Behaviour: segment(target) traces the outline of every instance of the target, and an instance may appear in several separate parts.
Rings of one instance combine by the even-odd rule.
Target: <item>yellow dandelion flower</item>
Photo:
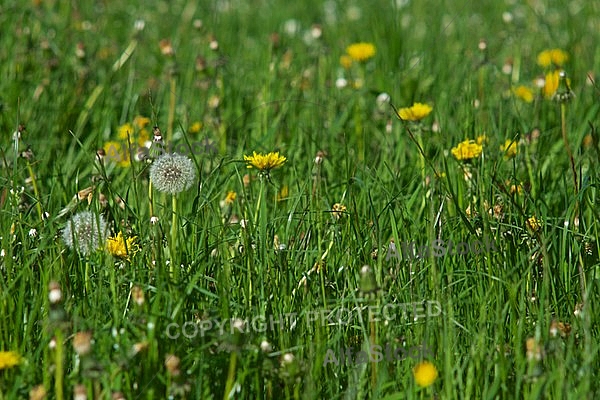
[[[438,372],[435,366],[431,362],[425,361],[416,365],[413,370],[414,379],[417,384],[422,387],[428,387],[434,383],[438,376]]]
[[[451,149],[452,153],[457,160],[468,160],[479,157],[481,155],[483,147],[479,144],[472,140],[467,139],[459,144],[455,147]]]
[[[352,66],[353,61],[352,57],[346,54],[345,54],[341,56],[340,57],[340,64],[343,68],[348,69]]]
[[[105,153],[105,159],[109,161],[115,162],[118,166],[122,167],[126,167],[130,166],[131,162],[131,158],[126,146],[119,142],[113,141],[109,141],[104,144],[103,149]]]
[[[123,237],[122,231],[121,233],[120,231],[116,237],[111,237],[107,238],[106,244],[106,248],[109,253],[114,256],[120,258],[128,259],[132,256],[139,251],[139,246],[135,242],[136,236],[127,238],[126,241]]]
[[[150,141],[150,133],[147,129],[143,128],[138,132],[137,144],[141,147],[142,147],[146,145],[146,143]]]
[[[507,139],[504,144],[500,146],[500,150],[505,153],[504,154],[505,159],[513,158],[516,156],[517,152],[517,141],[513,139]]]
[[[346,49],[346,53],[350,56],[352,60],[359,62],[363,62],[371,58],[375,55],[376,51],[375,46],[371,43],[359,42],[361,43],[356,43],[349,45]]]
[[[237,196],[236,192],[233,191],[229,191],[226,196],[225,200],[225,204],[230,205],[236,200]]]
[[[534,98],[534,93],[532,89],[526,86],[522,85],[515,87],[512,91],[515,96],[524,101],[528,103],[529,103],[533,102]]]
[[[279,152],[271,152],[267,154],[258,154],[254,151],[252,156],[248,156],[244,155],[244,159],[248,165],[247,164],[247,168],[256,168],[263,172],[269,172],[270,170],[278,167],[285,163],[286,157],[279,155]]]
[[[559,71],[554,71],[546,74],[544,82],[544,85],[542,90],[546,98],[551,98],[556,92],[558,88],[559,84],[560,74],[559,76]]]
[[[195,121],[195,122],[191,124],[188,130],[189,133],[193,134],[197,133],[201,130],[203,126],[202,122],[199,121]]]
[[[555,48],[556,49],[545,50],[539,53],[537,58],[537,62],[541,67],[546,68],[554,65],[559,67],[565,64],[568,59],[568,54],[562,50]]]
[[[119,139],[123,140],[127,140],[128,136],[129,134],[129,136],[133,135],[134,130],[133,126],[129,123],[125,123],[118,128],[118,133],[117,135]]]
[[[16,352],[12,351],[0,351],[0,370],[11,368],[19,364],[21,360],[21,359],[20,355]]]
[[[479,135],[476,139],[477,144],[482,145],[485,143],[487,143],[489,140],[487,136],[488,135],[482,134],[484,135]]]
[[[133,123],[138,129],[142,129],[146,127],[151,122],[150,118],[138,115],[134,118]]]
[[[430,114],[432,110],[431,106],[427,104],[417,102],[410,107],[402,108],[398,111],[398,115],[400,119],[407,121],[418,121],[424,118]]]
[[[537,218],[535,216],[531,216],[533,217],[528,218],[526,222],[527,227],[534,232],[536,232],[540,230],[541,229],[541,225]]]

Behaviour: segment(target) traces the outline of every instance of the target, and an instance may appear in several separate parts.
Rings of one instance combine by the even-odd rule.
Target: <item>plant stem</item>
[[[178,244],[178,220],[177,213],[178,215],[177,204],[177,198],[174,194],[172,197],[172,215],[171,238],[171,248],[170,273],[173,279],[177,282],[178,276],[178,270],[180,269],[175,267],[175,264],[179,262],[176,256],[176,251]]]
[[[235,373],[237,361],[237,353],[233,350],[230,355],[229,369],[227,381],[223,399],[226,400],[230,397],[229,395],[232,390],[235,380]]]
[[[63,334],[59,327],[55,332],[55,339],[56,343],[55,352],[55,396],[56,400],[64,400],[63,385],[64,370],[63,361]]]
[[[572,152],[570,148],[567,136],[566,127],[566,103],[562,101],[561,105],[561,128],[563,139],[567,153],[569,158],[574,180],[574,191],[577,196],[578,190],[578,182],[576,169]]]

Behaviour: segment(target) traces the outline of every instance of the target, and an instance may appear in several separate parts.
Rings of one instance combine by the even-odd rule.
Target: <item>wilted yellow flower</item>
[[[517,141],[513,139],[507,139],[504,144],[500,146],[501,152],[503,150],[505,159],[512,158],[516,156],[517,152]]]
[[[20,355],[16,352],[12,351],[0,351],[0,370],[1,370],[13,367],[19,364],[21,360],[21,359]]]
[[[188,130],[190,134],[191,133],[194,134],[199,132],[201,129],[203,125],[202,122],[198,121],[195,121],[195,122],[191,124]]]
[[[244,159],[248,165],[247,164],[247,168],[256,168],[264,172],[269,172],[270,170],[278,167],[285,163],[286,157],[279,155],[279,152],[271,152],[265,155],[263,154],[258,154],[254,151],[252,156],[248,156],[244,155]]]
[[[112,255],[116,257],[128,259],[132,256],[139,251],[139,246],[135,243],[136,237],[130,237],[125,240],[121,231],[116,237],[111,237],[107,238],[106,244],[106,248],[108,252]]]
[[[335,203],[332,208],[332,216],[333,214],[334,218],[339,219],[343,216],[347,209],[347,207],[346,206],[339,203]]]
[[[539,53],[537,59],[538,65],[544,68],[551,66],[552,64],[559,67],[563,65],[568,59],[567,53],[560,49],[554,48],[556,49],[545,50]]]
[[[226,196],[225,200],[225,204],[229,205],[233,203],[237,197],[237,196],[236,192],[232,191],[229,191]]]
[[[410,107],[402,108],[398,111],[398,115],[400,119],[408,121],[418,121],[424,118],[430,114],[433,108],[427,104],[417,102]]]
[[[529,103],[533,102],[534,98],[534,93],[532,89],[526,86],[522,85],[513,88],[513,94],[517,97],[526,102]]]
[[[351,57],[352,60],[360,62],[366,61],[374,56],[376,52],[375,46],[371,43],[359,42],[361,43],[356,43],[349,45],[346,49],[347,54]]]
[[[479,135],[476,139],[477,144],[482,145],[485,143],[487,143],[489,140],[487,136],[488,135],[483,134],[481,135]]]
[[[129,136],[133,135],[134,130],[133,126],[129,123],[125,123],[118,128],[118,138],[122,140],[127,140],[128,136],[129,134]]]
[[[417,384],[422,387],[428,387],[434,383],[438,376],[438,372],[435,366],[431,362],[425,361],[416,365],[413,370],[414,379]]]
[[[150,118],[138,115],[134,118],[133,123],[138,129],[142,129],[146,127],[151,121],[150,122]]]
[[[482,146],[476,143],[475,141],[467,139],[459,144],[455,147],[451,149],[452,154],[454,155],[457,160],[468,160],[474,158],[476,158],[480,156],[482,152]]]
[[[350,68],[353,62],[353,58],[346,54],[345,54],[341,56],[340,57],[340,64],[343,68],[348,69]]]
[[[535,216],[529,217],[526,223],[528,228],[533,231],[536,232],[540,230],[541,229],[541,225],[540,223]]]

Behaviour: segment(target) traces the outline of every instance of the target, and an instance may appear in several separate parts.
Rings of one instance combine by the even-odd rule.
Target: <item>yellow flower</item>
[[[559,71],[554,71],[546,74],[544,82],[543,92],[546,98],[550,98],[554,95],[558,88],[560,76],[559,75]]]
[[[458,146],[451,149],[452,154],[454,155],[457,160],[468,160],[474,158],[476,158],[480,156],[482,152],[482,146],[476,143],[472,140],[468,139],[458,144]]]
[[[103,149],[105,153],[105,159],[109,161],[115,162],[118,166],[123,167],[128,167],[131,163],[131,159],[130,155],[126,146],[119,142],[114,141],[110,141],[104,144]]]
[[[277,201],[280,202],[286,200],[289,196],[289,188],[287,185],[283,185],[280,190],[277,194]]]
[[[438,372],[435,366],[431,362],[425,361],[418,364],[414,367],[413,372],[414,378],[417,384],[422,387],[428,387],[434,383],[438,376]]]
[[[139,131],[138,136],[137,143],[140,147],[144,147],[146,144],[146,143],[150,141],[150,133],[147,129],[143,128]]]
[[[424,118],[430,114],[433,108],[427,104],[416,102],[411,107],[405,108],[401,108],[398,113],[399,118],[403,120],[410,121],[418,121]]]
[[[541,225],[540,223],[535,216],[532,216],[526,221],[527,227],[531,230],[535,232],[539,231],[541,229]]]
[[[134,118],[133,123],[138,129],[142,129],[146,127],[150,122],[150,118],[144,117],[139,115]]]
[[[347,207],[344,205],[339,203],[335,203],[332,208],[332,214],[335,219],[340,219],[344,214],[347,210]]]
[[[513,94],[517,97],[526,102],[529,103],[533,102],[534,98],[534,94],[532,89],[526,86],[522,85],[513,88]]]
[[[201,129],[203,125],[200,121],[195,121],[195,122],[191,124],[188,130],[188,132],[193,134],[198,133]]]
[[[127,140],[128,136],[129,134],[129,136],[133,135],[133,130],[134,132],[133,126],[129,123],[125,123],[118,128],[118,138],[122,140]]]
[[[504,153],[504,158],[506,159],[515,157],[517,153],[517,141],[513,139],[507,139],[504,144],[500,146],[501,151],[505,152]]]
[[[286,159],[284,156],[280,156],[278,152],[271,152],[265,155],[263,154],[258,154],[254,151],[252,156],[248,156],[244,155],[244,159],[248,165],[247,164],[247,168],[252,168],[254,167],[264,172],[269,172],[270,170],[278,167],[285,163]]]
[[[482,145],[488,142],[488,138],[487,135],[483,134],[484,135],[479,135],[476,139],[477,144]]]
[[[0,351],[0,370],[1,370],[13,367],[19,364],[21,360],[21,359],[20,355],[16,352],[12,351]]]
[[[116,257],[128,259],[132,256],[139,251],[139,246],[135,243],[136,237],[130,237],[125,240],[121,231],[116,237],[111,237],[107,238],[106,247],[107,251],[112,255]]]
[[[360,62],[366,61],[374,56],[376,52],[375,46],[371,43],[359,42],[361,43],[356,43],[349,45],[346,49],[347,54],[351,57],[352,60]]]
[[[225,204],[229,205],[233,203],[237,197],[237,196],[236,192],[232,191],[229,191],[226,196],[225,200]]]
[[[346,54],[340,56],[340,63],[343,68],[348,69],[350,68],[353,62],[353,61],[352,57]]]
[[[560,49],[554,48],[556,49],[545,50],[539,53],[537,60],[538,64],[545,69],[553,64],[559,67],[563,65],[568,59],[567,53]]]

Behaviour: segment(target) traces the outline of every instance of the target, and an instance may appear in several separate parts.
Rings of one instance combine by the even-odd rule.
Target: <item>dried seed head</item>
[[[76,353],[81,356],[89,354],[91,350],[92,332],[79,332],[74,335],[73,342],[73,347]]]
[[[58,282],[52,280],[49,284],[49,298],[50,304],[56,304],[62,301],[62,291],[60,286]]]
[[[154,161],[150,169],[150,179],[157,190],[161,192],[166,192],[172,194],[177,194],[190,188],[196,177],[196,173],[193,161],[186,156],[182,155],[176,154],[164,154]]]
[[[96,215],[88,211],[84,211],[75,215],[68,221],[63,233],[63,240],[67,246],[78,251],[84,255],[88,255],[93,251],[102,246],[108,233],[107,225],[104,219],[101,215]]]

